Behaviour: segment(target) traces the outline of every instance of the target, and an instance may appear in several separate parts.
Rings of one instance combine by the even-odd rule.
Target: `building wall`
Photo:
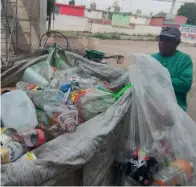
[[[175,16],[174,20],[170,21],[165,21],[165,18],[163,17],[151,18],[150,23],[150,25],[155,26],[163,27],[170,26],[180,27],[181,25],[186,24],[187,20],[187,18],[183,16]]]
[[[111,20],[103,19],[89,19],[88,22],[91,23],[95,24],[93,23],[98,24],[102,24],[111,25],[112,23],[112,21]]]
[[[150,19],[150,18],[145,17],[141,17],[132,15],[131,17],[130,15],[130,23],[133,24],[148,25],[149,25]]]
[[[161,29],[161,27],[156,27],[144,25],[135,25],[135,27],[120,27],[109,25],[103,25],[97,24],[93,24],[92,31],[94,33],[100,32],[103,33],[111,33],[115,32],[118,33],[122,33],[132,35],[143,35],[141,36],[150,35],[158,35],[160,33]]]
[[[13,31],[12,34],[14,42],[15,43],[17,43],[16,48],[17,48],[19,52],[29,52],[33,49],[37,49],[39,45],[39,40],[42,34],[44,34],[46,31],[47,4],[47,0],[18,0],[18,5],[17,3],[18,11],[18,18],[16,22],[16,19],[14,24],[12,23],[13,17],[13,15],[16,15],[16,4],[10,2],[17,2],[15,1],[7,0],[8,11],[9,21],[10,27],[13,27]]]
[[[85,13],[84,16],[88,18],[95,19],[102,19],[103,17],[103,12],[98,11],[94,10],[91,10],[91,11],[87,9],[85,9]]]
[[[150,23],[151,26],[156,26],[161,27],[164,23],[164,17],[160,17],[156,18],[151,18]]]
[[[70,15],[75,16],[84,17],[84,11],[85,7],[83,6],[77,6],[64,4],[56,3],[55,4],[58,8],[59,6],[59,13],[65,15]]]
[[[130,15],[126,14],[118,14],[114,13],[112,16],[112,25],[122,26],[126,26],[127,25],[128,26],[130,22]]]
[[[46,33],[47,28],[46,25],[47,11],[47,7],[46,9],[47,5],[47,0],[41,0],[40,3],[40,21],[39,19],[40,23],[40,36],[41,36]]]
[[[103,24],[93,23],[92,26],[92,32],[95,33],[101,32],[101,33],[105,32],[106,33],[112,33],[114,32],[119,33],[123,33],[133,35],[146,35],[150,34],[153,35],[157,35],[160,33],[161,29],[161,27],[157,27],[145,25],[137,25],[130,27],[131,26],[124,27],[116,26],[109,24]],[[54,30],[67,31],[84,31],[85,29],[85,25],[89,22],[88,18],[82,17],[71,16],[63,15],[56,15],[56,19],[54,25]]]
[[[187,23],[187,17],[183,16],[176,16],[174,22],[177,24],[182,25]]]
[[[41,0],[43,1],[37,0],[18,0],[18,32],[18,39],[19,45],[18,47],[22,50],[29,50],[38,48],[40,36],[46,32],[46,18],[47,14],[46,10],[47,6],[47,0]]]
[[[188,43],[192,43],[190,42],[196,43],[196,26],[194,25],[182,25],[180,29],[182,34],[182,38],[181,36],[182,41]]]
[[[85,27],[88,22],[88,19],[84,17],[71,16],[65,15],[56,15],[55,18],[54,26],[54,30],[72,31],[84,31]]]

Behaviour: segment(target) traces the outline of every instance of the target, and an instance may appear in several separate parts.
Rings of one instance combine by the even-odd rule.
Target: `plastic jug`
[[[30,67],[28,68],[24,71],[24,73],[22,79],[22,81],[33,84],[36,84],[44,86],[48,86],[49,84],[49,82],[43,77],[32,68]]]

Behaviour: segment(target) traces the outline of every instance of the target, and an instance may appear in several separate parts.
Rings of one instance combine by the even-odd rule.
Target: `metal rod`
[[[18,49],[18,0],[16,0],[16,49],[15,53],[17,53]]]
[[[170,14],[172,14],[173,13],[176,2],[176,0],[173,0],[172,3],[170,10]]]
[[[14,51],[15,54],[15,49],[14,42],[12,34],[14,29],[14,24],[16,21],[16,11],[17,10],[13,10],[13,18],[11,28],[9,27],[10,34],[9,37],[8,49],[10,52],[10,45],[11,43]],[[13,8],[14,9],[14,6],[16,8],[14,5]]]
[[[8,61],[8,24],[6,21],[5,35],[6,33],[6,64]],[[3,1],[5,2],[5,11],[4,9],[5,15],[5,20],[7,17],[7,0]]]

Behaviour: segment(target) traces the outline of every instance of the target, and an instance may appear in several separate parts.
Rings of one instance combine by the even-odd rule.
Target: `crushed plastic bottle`
[[[1,146],[5,145],[10,142],[13,141],[17,141],[18,135],[18,133],[15,129],[11,128],[1,128],[0,131],[0,138]]]
[[[17,142],[13,142],[13,141],[5,145],[0,148],[1,159],[1,163],[4,164],[5,164],[16,161],[18,159],[24,154],[24,150],[21,144]]]
[[[20,137],[22,138],[24,142],[27,147],[35,147],[39,146],[43,144],[47,141],[45,135],[43,131],[39,129],[33,129],[19,133]]]
[[[78,115],[77,111],[73,105],[66,105],[62,104],[58,106],[57,106],[50,104],[46,104],[44,108],[44,109],[48,116],[50,116],[50,124],[52,125],[51,129],[52,127],[53,129],[53,125],[58,124],[60,125],[61,129],[63,129],[64,132],[74,132],[78,124]]]

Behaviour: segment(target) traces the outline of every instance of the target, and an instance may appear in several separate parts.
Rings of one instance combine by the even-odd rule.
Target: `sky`
[[[122,9],[123,6],[123,11],[126,12],[131,12],[135,13],[139,8],[142,12],[142,14],[149,14],[153,12],[153,14],[155,14],[161,11],[163,11],[169,13],[171,2],[163,2],[151,0],[118,0],[119,4],[119,5]],[[93,1],[97,3],[97,9],[104,9],[104,10],[113,4],[114,0],[95,0]],[[177,0],[177,2],[175,6],[174,12],[175,14],[182,3],[183,5],[182,1],[185,2],[192,2],[195,0]],[[83,4],[88,6],[92,0],[76,0],[76,4],[79,5]],[[56,0],[56,2],[67,3],[70,1],[68,0]]]

